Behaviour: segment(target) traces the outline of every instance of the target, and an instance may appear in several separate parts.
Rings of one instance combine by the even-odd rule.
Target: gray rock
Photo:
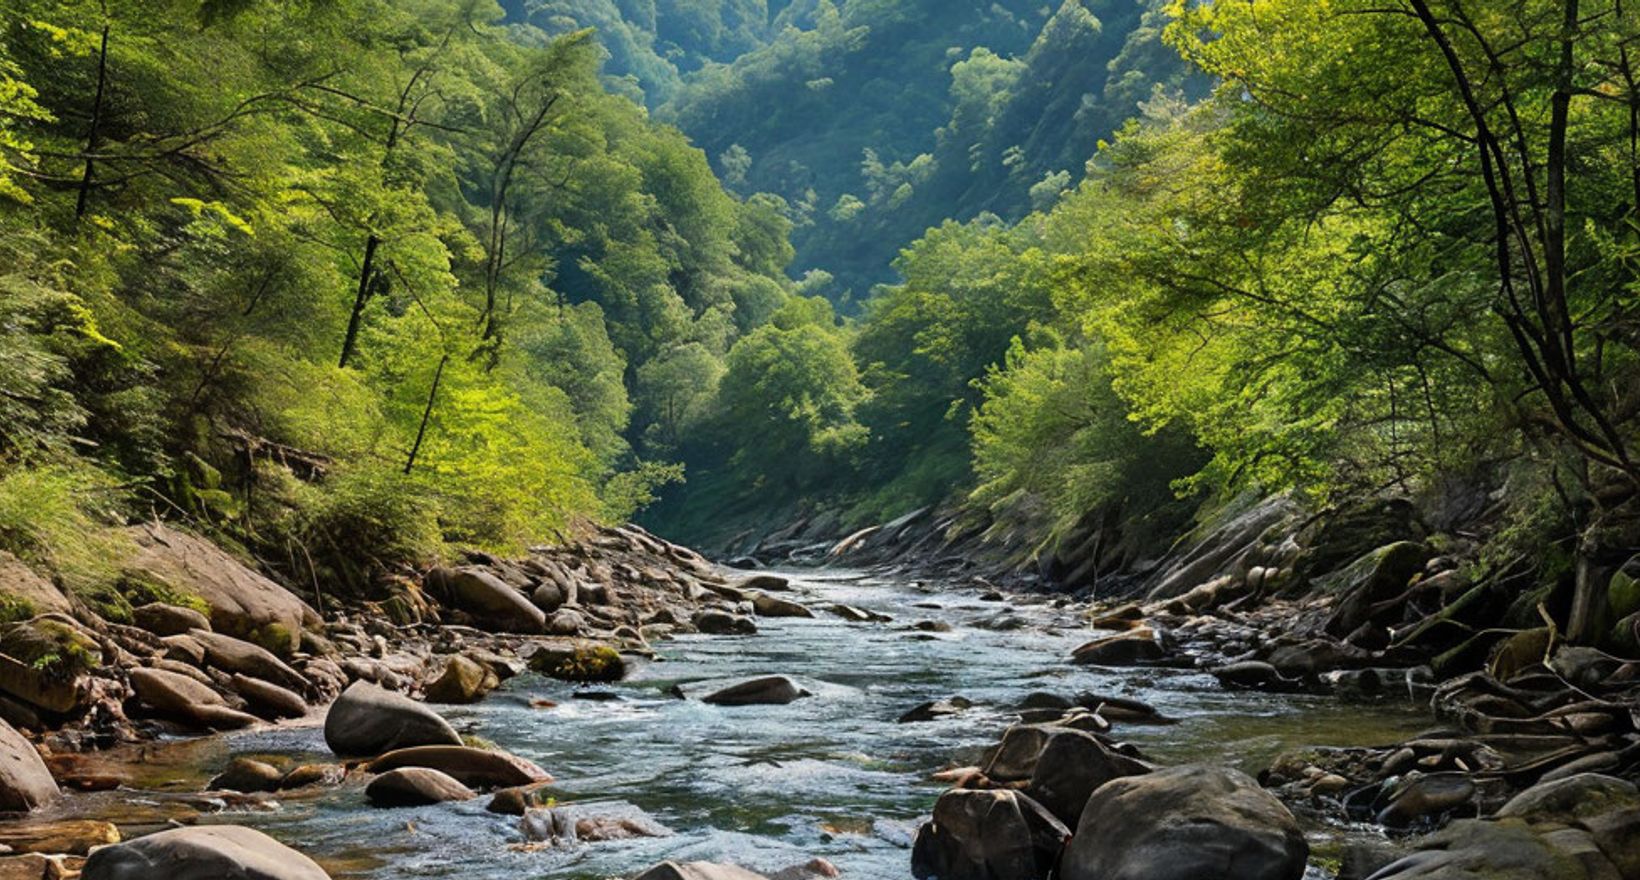
[[[460,746],[432,745],[395,750],[382,755],[368,766],[369,772],[380,774],[403,767],[421,767],[440,771],[471,787],[487,789],[513,787],[552,782],[552,777],[532,762],[503,751]]]
[[[719,690],[703,698],[706,703],[725,706],[763,705],[776,705],[787,704],[811,695],[786,676],[767,676],[746,681]]]
[[[1112,780],[1096,790],[1085,804],[1076,832],[1060,865],[1060,880],[1201,880],[1205,878],[1234,878],[1238,880],[1299,880],[1304,874],[1309,848],[1295,819],[1282,803],[1244,774],[1233,770],[1198,766],[1181,766]]]
[[[60,792],[46,765],[33,745],[7,723],[0,720],[0,811],[17,812],[27,811],[50,803],[58,798]]]
[[[455,606],[504,631],[538,634],[546,631],[547,615],[519,590],[488,571],[480,568],[438,569],[428,575],[428,582],[441,586]]]
[[[1110,750],[1094,735],[1074,730],[1064,730],[1050,735],[1037,760],[1025,792],[1069,827],[1076,827],[1090,795],[1097,789],[1114,778],[1144,774],[1152,769],[1148,764]]]
[[[912,851],[912,873],[919,880],[1045,880],[1051,873],[1071,832],[1050,813],[1025,795],[1011,790],[979,790],[955,789],[942,794],[934,807],[932,819],[918,830]]]
[[[702,633],[720,635],[749,635],[757,632],[757,626],[750,618],[718,610],[704,610],[695,616],[693,622],[697,630]]]
[[[426,706],[367,682],[359,681],[349,686],[328,710],[324,729],[325,741],[334,753],[344,756],[374,756],[397,749],[428,745],[461,745],[461,738],[445,720]]]

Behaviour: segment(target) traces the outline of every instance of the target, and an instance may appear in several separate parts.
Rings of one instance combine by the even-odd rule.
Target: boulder
[[[52,612],[73,613],[73,604],[65,594],[49,581],[39,575],[11,553],[0,550],[0,597],[7,599],[25,615],[32,615]]]
[[[1453,772],[1425,774],[1413,772],[1408,774],[1397,784],[1376,817],[1377,823],[1393,830],[1411,830],[1421,826],[1431,826],[1440,822],[1445,816],[1470,804],[1477,792],[1477,787],[1467,773]]]
[[[75,713],[87,704],[90,696],[86,672],[102,665],[102,646],[70,616],[55,612],[25,621],[0,626],[0,690],[35,707],[59,714]]]
[[[337,785],[346,778],[346,768],[339,764],[304,764],[293,768],[286,773],[278,785],[279,790],[287,790],[319,785]]]
[[[613,646],[590,642],[579,642],[569,645],[541,645],[530,655],[529,665],[532,670],[556,679],[586,683],[605,683],[618,681],[625,677],[627,671],[625,660]]]
[[[1081,665],[1126,666],[1157,662],[1165,658],[1166,654],[1155,631],[1148,627],[1139,627],[1122,633],[1088,642],[1072,651],[1072,662]]]
[[[29,821],[0,825],[0,846],[11,852],[56,855],[85,856],[92,848],[118,843],[122,838],[116,826],[105,821],[72,819],[45,822]]]
[[[243,638],[286,656],[298,649],[303,626],[319,626],[319,615],[295,594],[243,564],[210,541],[156,522],[130,528],[139,550],[127,563],[127,570],[153,579],[180,593],[197,596],[210,605],[209,619],[214,630]]]
[[[756,573],[734,582],[734,588],[743,592],[764,591],[778,592],[789,590],[790,586],[789,580],[783,576],[767,573]]]
[[[797,602],[763,593],[758,593],[752,596],[753,608],[759,616],[773,618],[814,618],[814,614],[809,608]]]
[[[403,767],[419,767],[438,770],[471,787],[489,789],[521,786],[552,781],[552,777],[534,763],[506,752],[462,746],[431,745],[400,749],[388,752],[369,764],[369,772],[379,774]]]
[[[214,825],[172,829],[94,851],[84,864],[81,880],[249,880],[330,880],[324,870],[309,858],[256,830],[240,826]]]
[[[710,704],[728,706],[763,705],[779,705],[788,704],[804,697],[813,696],[810,692],[800,687],[790,678],[783,676],[768,676],[748,680],[719,690],[705,697],[703,701]]]
[[[547,615],[519,590],[485,569],[473,567],[456,569],[436,569],[428,575],[428,582],[440,586],[456,607],[471,614],[501,631],[536,634],[546,631]]]
[[[230,761],[223,771],[207,783],[210,790],[226,790],[248,793],[275,791],[281,788],[285,775],[277,768],[265,762],[243,757],[236,757]]]
[[[695,862],[679,863],[668,861],[652,867],[633,879],[636,880],[767,880],[764,876],[736,866],[704,862]]]
[[[750,618],[718,610],[707,609],[694,616],[693,623],[700,633],[723,635],[748,635],[757,633],[757,626]]]
[[[24,812],[50,803],[59,797],[59,789],[40,755],[33,745],[6,722],[0,719],[0,812]]]
[[[305,717],[308,710],[307,702],[299,694],[275,684],[242,674],[235,674],[232,679],[234,690],[244,699],[255,714],[269,719]]]
[[[1620,874],[1610,857],[1587,830],[1571,826],[1541,830],[1515,817],[1498,821],[1460,820],[1422,841],[1419,850],[1386,866],[1370,876],[1369,880],[1566,880],[1625,880],[1635,874]],[[1632,849],[1633,839],[1615,842],[1620,849]]]
[[[897,724],[928,722],[953,716],[962,713],[974,705],[969,699],[958,696],[951,698],[926,702],[909,710],[898,718]]]
[[[918,830],[912,852],[912,873],[919,880],[1045,880],[1051,873],[1071,832],[1048,811],[1023,794],[1010,790],[977,790],[956,789],[943,793],[934,806],[932,819]]]
[[[1584,773],[1549,782],[1540,783],[1517,794],[1496,812],[1497,818],[1520,818],[1529,821],[1574,822],[1622,810],[1640,809],[1640,789],[1632,782],[1615,777],[1594,773]]]
[[[138,627],[161,637],[185,634],[192,630],[211,631],[211,625],[208,618],[200,612],[191,608],[163,603],[151,603],[135,608],[132,613],[133,623]]]
[[[425,696],[430,703],[463,704],[476,702],[500,684],[500,679],[490,668],[466,656],[456,655],[451,657],[440,677],[426,687]]]
[[[273,654],[259,645],[217,632],[195,630],[185,634],[203,647],[207,664],[232,674],[236,673],[270,682],[294,691],[303,691],[309,686],[304,677]]]
[[[1060,880],[1200,880],[1204,878],[1235,878],[1239,880],[1298,880],[1304,875],[1309,848],[1294,817],[1281,802],[1246,775],[1230,769],[1186,765],[1112,780],[1094,791],[1084,807],[1076,833],[1061,859]]]
[[[1364,555],[1336,574],[1325,579],[1324,585],[1340,594],[1340,598],[1326,626],[1327,632],[1340,637],[1349,635],[1363,625],[1374,621],[1379,605],[1405,593],[1413,577],[1421,574],[1432,554],[1428,547],[1420,543],[1402,540],[1385,545]]]
[[[1067,826],[1076,827],[1090,795],[1107,782],[1118,777],[1140,775],[1153,769],[1145,763],[1110,750],[1097,737],[1081,731],[1064,730],[1051,733],[1037,760],[1025,792]]]
[[[421,806],[446,802],[471,800],[477,796],[475,792],[448,774],[430,768],[409,766],[393,769],[374,778],[366,787],[366,796],[373,805],[383,807],[398,807]]]
[[[328,709],[324,729],[325,741],[334,753],[344,756],[371,756],[409,747],[436,745],[460,746],[461,738],[445,720],[426,706],[367,682],[359,681],[349,686]]]
[[[258,723],[258,718],[228,706],[224,697],[212,688],[189,676],[161,669],[137,668],[130,670],[129,677],[137,701],[163,716],[197,726],[218,730],[238,729]]]
[[[998,782],[1022,782],[1030,779],[1034,774],[1037,763],[1049,740],[1064,729],[1050,724],[1016,724],[1006,729],[998,746],[991,752],[989,760],[985,761],[984,776]]]

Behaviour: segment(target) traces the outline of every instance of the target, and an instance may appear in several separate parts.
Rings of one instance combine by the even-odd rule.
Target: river
[[[1118,727],[1116,732],[1162,762],[1206,761],[1233,764],[1255,774],[1275,753],[1296,746],[1381,744],[1401,739],[1429,723],[1426,714],[1401,704],[1342,706],[1328,699],[1225,692],[1206,674],[1172,670],[1104,670],[1068,665],[1070,650],[1091,636],[1075,615],[1048,602],[986,603],[976,593],[853,574],[794,572],[795,597],[816,604],[841,602],[893,616],[889,623],[849,623],[837,618],[763,620],[753,637],[685,636],[658,644],[660,660],[641,664],[627,680],[578,697],[576,686],[525,674],[473,707],[440,707],[456,727],[535,761],[558,777],[552,795],[591,814],[625,815],[641,811],[674,832],[670,837],[526,849],[517,818],[486,813],[487,797],[461,804],[394,810],[371,809],[355,784],[280,803],[277,809],[229,812],[209,820],[252,824],[314,856],[339,878],[625,878],[662,859],[730,861],[768,872],[824,856],[851,879],[908,878],[910,837],[942,788],[928,776],[953,761],[970,760],[1014,719],[1005,709],[1035,690],[1069,695],[1088,690],[1151,702],[1180,723],[1164,727]],[[331,760],[316,726],[261,730],[197,743],[171,762],[209,773],[231,754],[276,755],[315,761]],[[675,685],[695,696],[738,678],[768,673],[790,674],[815,695],[785,706],[718,707],[672,695]],[[920,702],[958,694],[978,704],[963,715],[930,723],[898,724],[897,717]],[[81,799],[75,811],[130,816],[142,810],[141,797],[123,793],[118,804]],[[1348,833],[1350,829],[1312,828],[1317,847]],[[910,626],[917,621],[943,621],[951,630],[925,633]],[[153,779],[181,786],[178,775],[156,766]]]

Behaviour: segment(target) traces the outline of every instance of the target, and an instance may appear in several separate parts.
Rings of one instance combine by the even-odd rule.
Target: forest
[[[1120,633],[1064,652],[1073,666],[1191,668],[1235,692],[1341,694],[1367,670],[1388,676],[1499,756],[1420,751],[1412,731],[1373,727],[1423,760],[1408,778],[1382,752],[1260,773],[1262,787],[1350,785],[1317,811],[1398,831],[1433,831],[1453,817],[1490,821],[1512,796],[1572,765],[1629,780],[1620,843],[1640,824],[1640,438],[1640,9],[1617,0],[9,0],[0,11],[0,720],[35,732],[46,759],[184,728],[247,726],[270,681],[307,708],[358,684],[471,703],[524,668],[579,685],[615,683],[673,633],[750,636],[773,618],[813,616],[787,594],[788,566],[829,562],[887,580],[892,602],[826,587],[808,598],[849,624],[911,623],[907,637],[937,653],[969,588],[1019,613],[959,632],[1030,632],[977,655],[1024,680],[1027,648],[1057,651],[1066,628]],[[1084,845],[1096,798],[1060,809],[1053,787],[1003,826],[963,825],[953,792],[1041,792],[1040,769],[1007,776],[1007,737],[966,777],[959,762],[863,821],[935,816],[903,845],[924,880],[1099,880],[1126,875]],[[1170,706],[1210,725],[1213,712],[1125,678],[1128,696],[1021,709],[1007,735],[1048,709],[1149,725]],[[949,691],[894,691],[935,720],[969,711],[971,681],[918,667],[880,674]],[[670,823],[784,827],[786,801],[756,813],[663,815]],[[851,728],[833,753],[922,754],[877,728]],[[976,867],[951,854],[991,833],[1037,843]],[[1328,851],[1311,877],[1412,877]],[[786,681],[785,697],[715,692],[706,704],[781,704],[835,693]],[[1464,777],[1464,797],[1401,822],[1406,786],[1438,802]],[[151,669],[188,679],[205,696],[155,697]],[[897,839],[824,814],[825,838]],[[202,621],[261,652],[252,661],[197,635]],[[478,748],[436,715],[428,747]],[[1612,871],[1576,877],[1640,877],[1587,822]],[[593,858],[561,876],[608,877],[633,865]],[[373,875],[333,847],[323,868],[339,877]],[[649,827],[599,815],[582,838]],[[1285,880],[1295,837],[1268,871],[1222,875]],[[782,568],[735,581],[684,544],[735,568]],[[1181,749],[1206,749],[1223,731],[1192,728]],[[1105,737],[1100,767],[1138,760]],[[538,650],[517,634],[575,641]],[[1307,711],[1278,701],[1248,717]]]

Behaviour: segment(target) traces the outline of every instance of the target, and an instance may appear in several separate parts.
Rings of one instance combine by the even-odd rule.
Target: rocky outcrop
[[[1075,834],[1058,869],[1061,880],[1199,880],[1211,877],[1233,877],[1237,880],[1300,880],[1308,860],[1308,845],[1293,816],[1281,802],[1244,774],[1231,770],[1198,766],[1183,766],[1115,779],[1096,790],[1085,805]]]
[[[435,745],[460,745],[461,738],[444,719],[426,706],[367,682],[359,681],[349,686],[328,710],[324,728],[325,741],[334,753],[344,756],[372,756],[404,748]]]
[[[11,604],[27,615],[55,612],[72,613],[74,604],[63,592],[9,552],[0,551],[0,597],[10,600]]]
[[[935,804],[932,820],[921,827],[916,835],[912,856],[912,873],[919,880],[1041,880],[1050,876],[1071,831],[1047,810],[1019,792],[1008,790],[983,791],[958,789],[945,792]]]
[[[714,692],[703,698],[703,702],[722,706],[777,705],[787,704],[812,694],[786,676],[766,676],[738,683]]]
[[[223,877],[238,880],[329,880],[326,872],[308,857],[258,831],[246,827],[217,825],[177,828],[97,850],[86,860],[80,880],[218,880]]]
[[[255,572],[211,542],[192,534],[156,522],[129,529],[139,551],[126,565],[134,575],[157,581],[175,592],[198,597],[210,606],[209,617],[213,630],[246,639],[286,657],[298,649],[304,626],[320,626],[319,615],[300,598],[271,580]]]
[[[365,793],[372,805],[384,807],[407,807],[473,799],[478,795],[461,782],[441,771],[423,767],[402,767],[380,774],[367,785]]]
[[[0,812],[25,812],[52,802],[59,796],[59,789],[51,774],[34,746],[7,723],[0,721]]]

